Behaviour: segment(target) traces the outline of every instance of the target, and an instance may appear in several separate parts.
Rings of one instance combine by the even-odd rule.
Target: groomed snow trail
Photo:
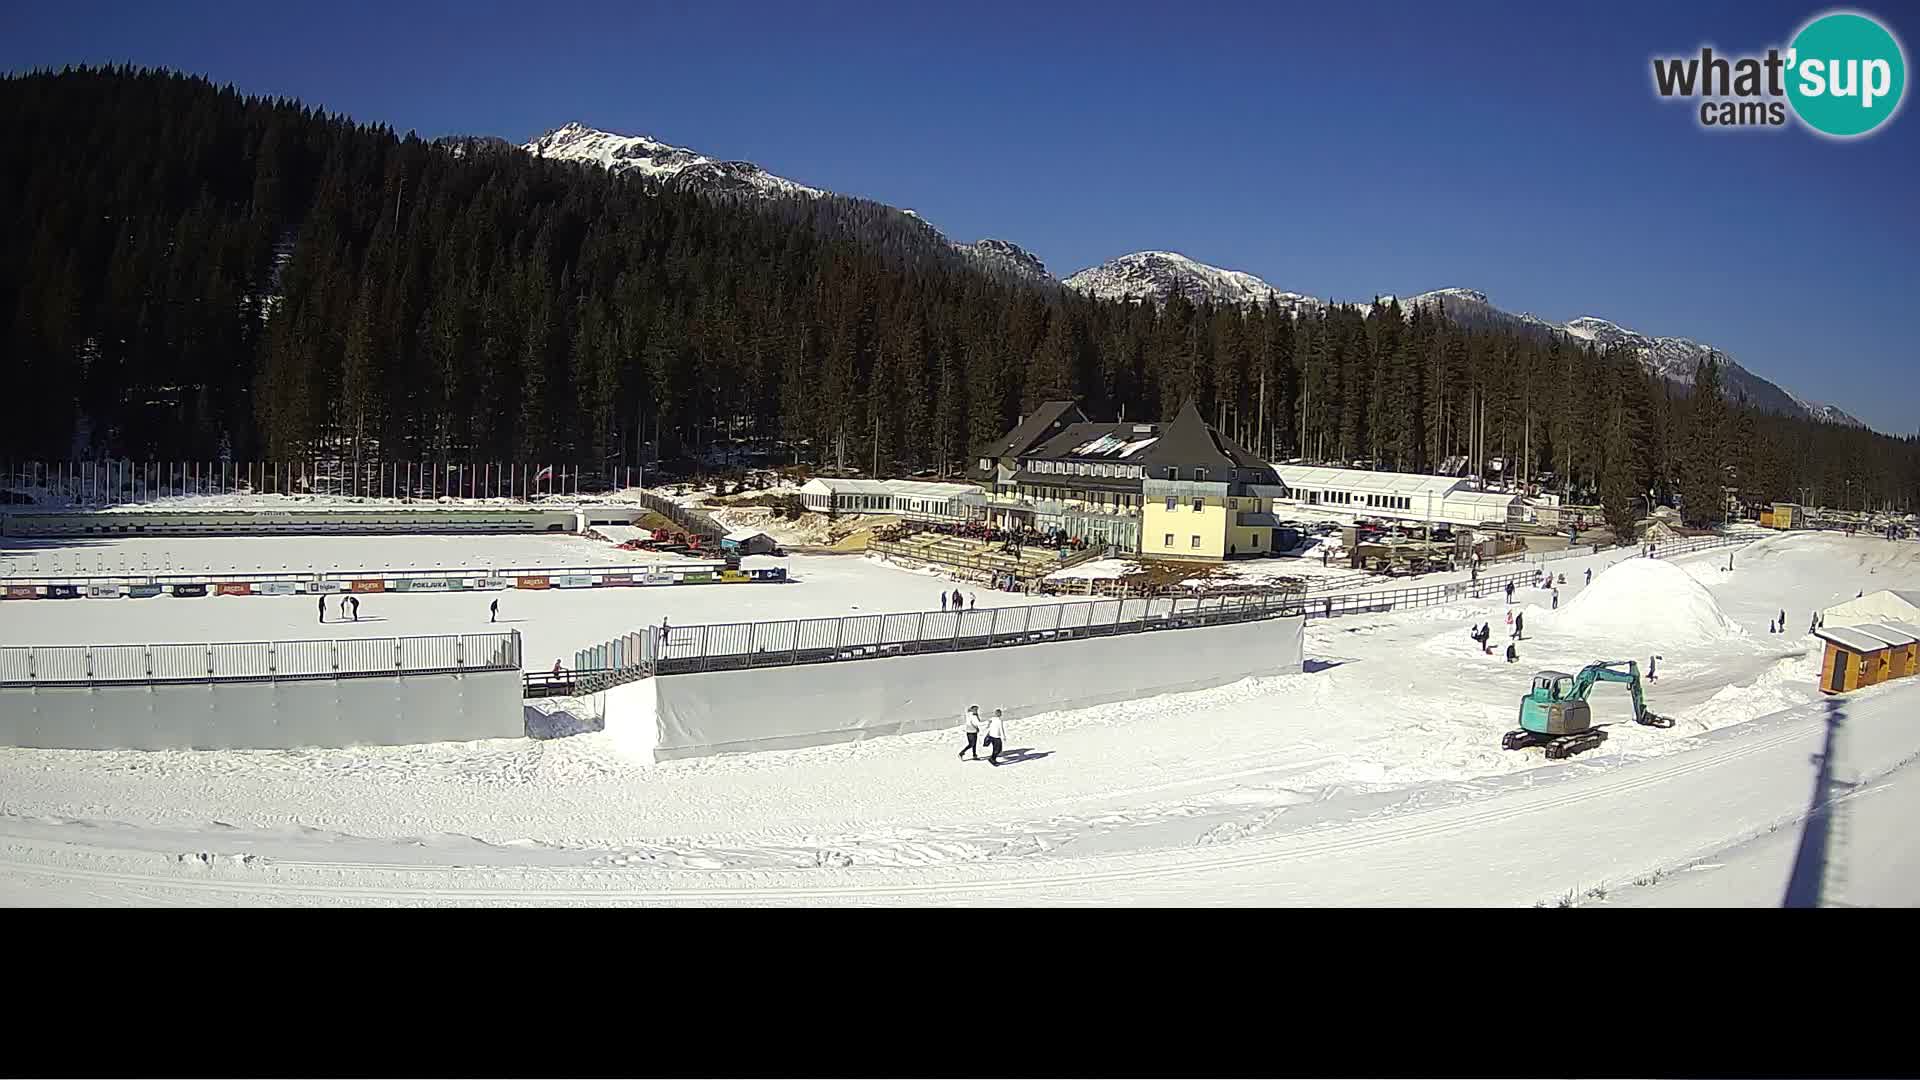
[[[956,735],[938,732],[805,750],[654,764],[626,753],[618,733],[365,751],[143,754],[0,750],[0,900],[255,903],[441,902],[946,903],[982,896],[1079,903],[1525,903],[1681,865],[1805,810],[1809,709],[1819,711],[1816,643],[1804,633],[1765,633],[1781,606],[1793,621],[1862,587],[1920,587],[1920,545],[1788,534],[1740,550],[1729,574],[1724,550],[1673,561],[1743,633],[1667,647],[1649,704],[1681,721],[1671,732],[1624,725],[1624,694],[1596,692],[1595,719],[1614,725],[1607,745],[1563,767],[1498,748],[1532,670],[1642,655],[1641,643],[1559,621],[1594,566],[1596,587],[1621,555],[1565,561],[1560,612],[1540,590],[1516,591],[1528,625],[1517,666],[1483,654],[1465,635],[1468,624],[1503,626],[1504,598],[1312,624],[1307,673],[1017,722],[1008,748],[1031,751],[1011,768],[955,761]],[[939,589],[941,583],[856,559],[824,560],[808,584],[772,590],[765,599],[828,608]],[[600,598],[504,594],[541,605],[535,618],[559,630]],[[430,621],[443,597],[386,596],[396,619]],[[1896,684],[1843,699],[1869,713],[1908,688]],[[1644,776],[1656,791],[1638,808],[1610,787]],[[230,598],[207,610],[248,616],[271,598]],[[755,587],[671,590],[744,602]],[[22,609],[70,619],[87,601]],[[1530,805],[1528,799],[1584,791],[1583,802]],[[1453,880],[1421,860],[1455,858]],[[1681,776],[1717,795],[1696,804]],[[1615,833],[1614,820],[1638,821],[1639,832]],[[1570,806],[1608,805],[1589,819]]]

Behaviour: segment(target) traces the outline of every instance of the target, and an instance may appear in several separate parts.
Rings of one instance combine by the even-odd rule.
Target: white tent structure
[[[800,488],[801,501],[809,510],[831,513],[870,513],[895,514],[915,519],[948,521],[965,520],[970,516],[972,507],[983,504],[986,498],[979,488],[969,484],[892,480],[814,478]]]
[[[1474,490],[1465,478],[1392,472],[1295,465],[1275,465],[1278,475],[1293,495],[1293,505],[1305,511],[1455,526],[1526,521],[1526,503],[1519,495]],[[1286,503],[1279,500],[1275,512],[1284,514]]]
[[[1836,604],[1820,613],[1825,622],[1835,627],[1888,622],[1920,624],[1920,590],[1882,590]]]

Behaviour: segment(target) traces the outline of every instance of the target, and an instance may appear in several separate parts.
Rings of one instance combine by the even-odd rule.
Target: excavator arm
[[[1646,726],[1671,727],[1673,723],[1670,719],[1654,714],[1646,707],[1642,680],[1635,660],[1598,662],[1587,665],[1576,676],[1569,695],[1572,700],[1585,700],[1595,684],[1599,682],[1622,683],[1628,686],[1632,701],[1634,722]]]

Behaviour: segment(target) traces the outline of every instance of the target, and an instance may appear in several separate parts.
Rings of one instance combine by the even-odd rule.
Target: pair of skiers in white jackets
[[[997,766],[998,755],[1004,750],[1005,726],[1003,710],[996,708],[991,718],[983,722],[977,705],[970,705],[963,715],[963,729],[966,736],[966,745],[960,752],[960,757],[971,755],[974,760],[978,760],[978,742],[983,726],[985,731],[985,739],[988,745],[990,764]]]

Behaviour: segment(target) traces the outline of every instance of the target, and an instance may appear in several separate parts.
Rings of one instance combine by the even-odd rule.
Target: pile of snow
[[[1712,593],[1679,567],[1653,559],[1626,559],[1603,571],[1557,615],[1556,628],[1608,637],[1627,637],[1656,644],[1714,641],[1741,635],[1746,632],[1724,614]]]

